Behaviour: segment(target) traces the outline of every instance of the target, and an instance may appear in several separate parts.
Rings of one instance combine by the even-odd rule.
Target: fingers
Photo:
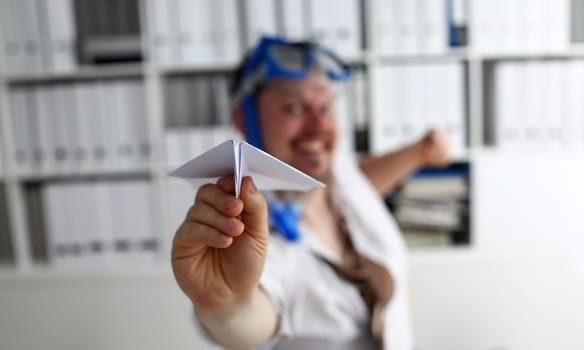
[[[242,220],[245,225],[245,232],[253,236],[267,238],[268,232],[268,218],[266,201],[262,194],[257,189],[253,181],[250,177],[246,177],[242,180],[241,193],[240,197],[244,204],[242,216]]]
[[[175,237],[174,244],[176,246],[188,247],[193,248],[203,246],[207,246],[217,248],[227,248],[233,243],[233,237],[225,234],[210,226],[194,222],[185,222],[179,229]]]
[[[264,198],[254,185],[252,179],[247,177],[242,181],[241,198],[237,198],[233,195],[234,191],[234,180],[232,176],[220,179],[216,184],[208,184],[201,187],[197,194],[195,202],[188,212],[185,221],[178,230],[175,239],[175,243],[185,248],[198,248],[205,246],[220,248],[230,247],[234,238],[239,236],[244,232],[257,237],[267,237],[268,233],[267,206]]]
[[[234,196],[234,183],[233,176],[231,176],[220,179],[216,185],[211,184],[207,184],[201,187],[198,192],[195,201],[195,205],[200,202],[206,203],[225,216],[236,217],[240,215],[243,209],[243,202]],[[189,216],[187,216],[187,221],[192,221]]]
[[[174,243],[175,248],[181,248],[188,251],[197,250],[205,246],[217,248],[227,248],[232,244],[233,238],[242,234],[244,230],[244,224],[237,218],[224,215],[207,203],[199,200],[191,208],[187,214],[187,218],[179,228],[175,236]]]
[[[197,193],[195,202],[187,213],[184,223],[179,228],[175,236],[174,244],[190,250],[207,246],[219,248],[225,248],[231,245],[233,238],[238,236],[243,232],[244,226],[239,218],[243,209],[243,202],[234,196],[234,183],[233,176],[221,178],[216,184],[207,184],[201,187]]]
[[[217,181],[217,185],[226,192],[231,194],[235,194],[235,177],[233,176],[227,176],[222,178],[221,178]]]

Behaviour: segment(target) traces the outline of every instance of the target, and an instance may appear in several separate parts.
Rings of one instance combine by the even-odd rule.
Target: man
[[[371,348],[412,349],[406,290],[405,247],[395,224],[380,199],[410,173],[423,166],[443,166],[449,163],[449,150],[446,135],[434,129],[418,142],[393,153],[361,160],[359,167],[334,152],[340,130],[334,115],[334,82],[346,78],[349,69],[332,53],[312,43],[290,43],[278,38],[264,38],[244,63],[236,80],[234,123],[250,142],[283,161],[326,184],[326,188],[306,193],[259,193],[252,178],[244,178],[239,199],[234,196],[234,178],[230,176],[200,188],[183,224],[179,227],[173,243],[172,262],[177,282],[193,303],[200,323],[215,342],[229,348],[366,349]],[[296,219],[283,226],[278,219],[283,216]]]

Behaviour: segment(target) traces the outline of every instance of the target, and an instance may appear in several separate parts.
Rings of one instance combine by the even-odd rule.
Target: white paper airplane
[[[236,196],[239,197],[241,182],[245,176],[251,176],[255,184],[259,190],[285,190],[306,191],[316,187],[326,187],[322,183],[281,161],[267,153],[243,141],[237,140],[228,140],[189,161],[168,174],[174,177],[182,178],[198,186],[208,183],[215,183],[219,178],[229,175],[234,175],[236,184]]]

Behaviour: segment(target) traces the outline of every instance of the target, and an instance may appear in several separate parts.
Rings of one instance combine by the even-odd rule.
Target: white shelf
[[[70,171],[55,173],[31,174],[24,174],[10,175],[9,177],[19,181],[29,182],[36,181],[41,181],[65,179],[77,179],[88,178],[119,177],[129,177],[150,176],[153,170],[148,166],[145,167],[130,169],[91,170],[87,171]]]
[[[471,54],[469,56],[470,58],[478,60],[491,61],[516,60],[528,60],[551,59],[567,59],[584,58],[584,49],[580,48],[576,48],[572,49],[562,50],[544,51],[522,52],[497,52],[493,53]]]
[[[172,271],[170,263],[165,264],[161,263],[151,263],[153,264],[133,265],[118,265],[109,267],[105,266],[71,268],[67,269],[62,269],[34,264],[30,268],[23,270],[17,270],[12,267],[0,266],[0,282],[5,283],[12,282],[45,284],[72,283],[85,284],[94,281],[98,284],[108,281],[126,281],[123,283],[134,283],[138,281],[148,281],[167,280],[173,277]]]
[[[8,72],[3,75],[4,81],[9,84],[32,83],[38,83],[68,80],[92,80],[118,78],[131,78],[142,77],[144,74],[144,66],[139,63],[134,63],[130,64],[122,64],[95,66],[80,66],[77,70],[65,72],[42,72],[12,73]]]
[[[200,66],[202,65],[195,65],[191,66],[185,65],[173,67],[163,67],[157,70],[161,73],[167,75],[195,74],[216,73],[227,73],[233,71],[237,66],[237,62],[232,64],[210,65]]]
[[[395,63],[427,62],[460,61],[468,60],[470,56],[465,48],[460,49],[453,49],[450,51],[442,53],[430,53],[408,54],[393,54],[371,53],[371,59],[382,64]]]
[[[562,59],[571,59],[584,58],[584,46],[580,45],[575,45],[564,50],[548,50],[515,52],[487,52],[483,53],[473,52],[472,48],[467,48],[453,49],[449,52],[439,53],[397,54],[386,54],[373,52],[369,52],[366,57],[374,62],[385,64],[420,62],[462,61],[493,61],[516,60]]]

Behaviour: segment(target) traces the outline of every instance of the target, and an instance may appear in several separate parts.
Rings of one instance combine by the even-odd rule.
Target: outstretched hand
[[[255,186],[251,178],[243,178],[240,199],[234,196],[234,177],[230,176],[221,179],[215,184],[208,184],[201,187],[198,192],[194,204],[189,210],[185,220],[174,237],[172,251],[172,266],[175,277],[182,290],[192,301],[200,312],[220,313],[241,301],[245,302],[251,297],[259,282],[267,253],[268,233],[267,205],[264,198]]]

